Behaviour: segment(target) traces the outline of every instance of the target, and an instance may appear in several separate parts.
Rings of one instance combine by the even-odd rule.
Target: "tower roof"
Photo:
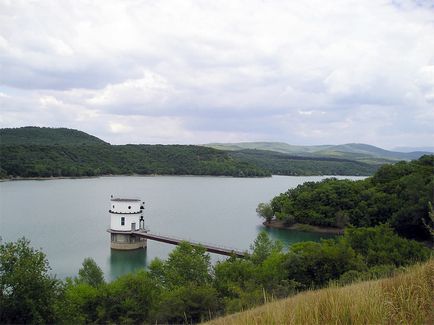
[[[138,202],[142,201],[140,199],[130,198],[112,198],[111,201],[118,202]]]

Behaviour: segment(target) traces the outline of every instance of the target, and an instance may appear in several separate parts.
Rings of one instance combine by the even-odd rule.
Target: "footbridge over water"
[[[159,234],[155,234],[143,229],[139,230],[125,231],[115,231],[111,229],[106,230],[111,234],[133,235],[131,236],[147,239],[161,242],[174,245],[178,245],[182,242],[187,242],[193,246],[200,246],[205,248],[209,252],[227,256],[245,257],[247,255],[247,251],[242,251],[235,249],[206,243],[202,243],[194,241]]]
[[[229,256],[245,257],[248,253],[236,249],[205,243],[198,242],[159,234],[152,233],[146,228],[143,214],[145,203],[137,198],[123,198],[111,196],[110,203],[110,227],[107,231],[111,234],[111,248],[118,250],[131,250],[143,248],[147,247],[147,239],[175,245],[178,245],[184,241],[189,243],[194,246],[199,246],[203,247],[209,252]]]

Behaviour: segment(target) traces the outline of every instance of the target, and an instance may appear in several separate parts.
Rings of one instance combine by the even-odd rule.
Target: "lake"
[[[307,181],[318,181],[326,177],[310,177],[274,176],[270,178],[195,177],[189,176],[119,176],[82,179],[69,179],[8,181],[0,183],[0,235],[4,241],[12,241],[23,236],[30,240],[33,247],[42,249],[47,256],[53,273],[59,278],[76,275],[85,257],[92,257],[104,272],[106,279],[111,280],[121,275],[146,266],[155,258],[166,258],[174,246],[148,240],[148,246],[146,250],[124,252],[110,250],[110,236],[106,231],[110,222],[109,216],[110,196],[138,197],[145,201],[145,224],[152,232],[244,250],[248,249],[260,231],[265,229],[255,210],[259,202],[267,202],[276,195]],[[286,230],[268,229],[270,236],[287,244],[308,240],[318,240],[325,235]],[[211,254],[213,262],[226,257]],[[340,178],[363,179],[363,177],[336,177]]]

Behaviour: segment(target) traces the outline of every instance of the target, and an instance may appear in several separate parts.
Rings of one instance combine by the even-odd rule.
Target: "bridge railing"
[[[175,240],[180,241],[185,241],[194,245],[198,245],[207,246],[213,248],[221,249],[229,251],[240,252],[248,252],[248,250],[242,250],[237,248],[221,245],[216,244],[203,241],[192,240],[189,238],[182,238],[177,236],[158,233],[156,232],[148,232],[148,234]]]

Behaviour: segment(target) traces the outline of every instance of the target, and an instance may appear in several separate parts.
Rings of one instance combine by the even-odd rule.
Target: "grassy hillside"
[[[434,286],[434,262],[432,258],[429,262],[411,267],[404,272],[390,278],[374,281],[362,282],[343,287],[333,285],[324,289],[302,293],[289,298],[268,303],[260,307],[236,314],[214,320],[208,323],[215,325],[242,324],[432,324],[434,320],[433,298]]]
[[[248,142],[244,143],[231,143],[227,144],[221,143],[210,144],[206,146],[222,150],[227,150],[234,151],[238,150],[251,149],[272,151],[294,155],[312,157],[326,157],[347,159],[374,164],[380,164],[400,160],[410,160],[417,159],[423,155],[429,153],[425,152],[398,152],[385,150],[371,145],[354,143],[339,145],[298,146],[285,143],[275,142]]]
[[[410,160],[417,159],[427,152],[406,152],[408,153],[390,151],[370,145],[364,144],[350,143],[352,144],[347,144],[331,146],[326,149],[318,150],[314,151],[314,155],[333,156],[345,158],[348,158],[365,161],[373,160],[373,158],[389,160]]]
[[[22,128],[10,128],[0,129],[0,144],[3,145],[84,145],[109,144],[96,137],[81,131],[72,129],[62,128],[29,127],[24,127]]]
[[[238,151],[229,151],[229,155],[234,158],[247,163],[253,164],[270,171],[275,175],[365,175],[372,175],[378,169],[380,165],[374,165],[347,159],[338,158],[316,157],[305,157],[264,150],[242,150]]]
[[[325,150],[331,147],[330,145],[306,146],[291,145],[286,143],[280,142],[244,142],[240,143],[216,143],[206,144],[205,146],[211,147],[222,150],[231,150],[231,151],[248,149],[265,150],[278,152],[283,153],[296,154],[300,154],[304,155],[310,153],[321,150]]]

